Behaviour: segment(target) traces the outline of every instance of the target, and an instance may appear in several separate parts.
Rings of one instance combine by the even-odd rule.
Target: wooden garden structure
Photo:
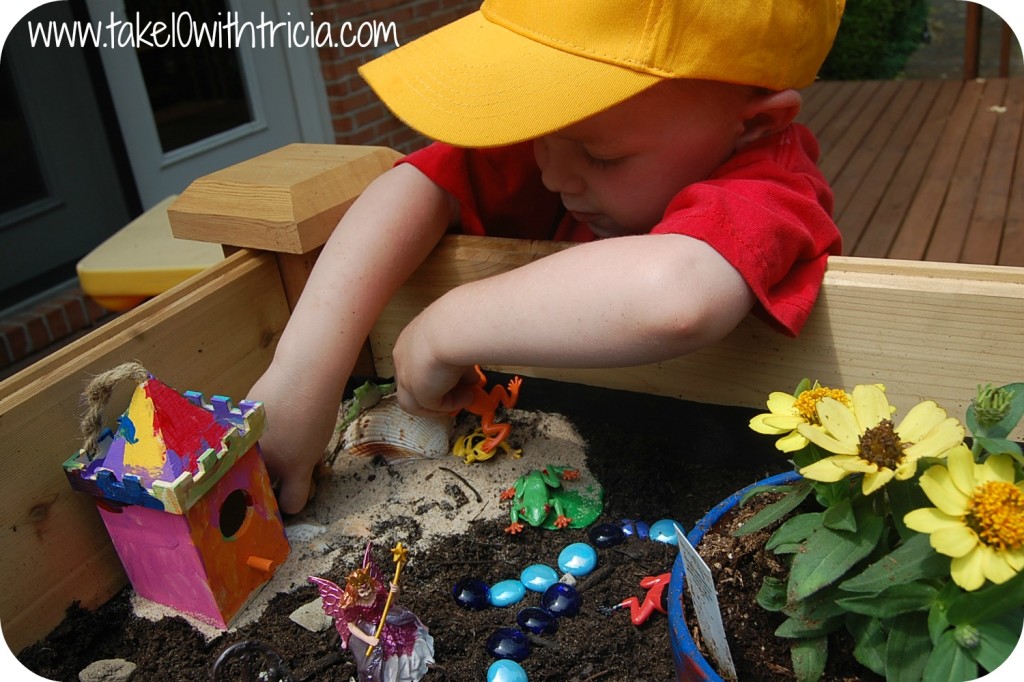
[[[557,371],[527,366],[493,369],[721,404],[761,406],[767,393],[811,376],[833,386],[884,381],[895,404],[903,410],[924,397],[936,399],[953,414],[962,415],[978,382],[1005,383],[1022,380],[1024,323],[1024,251],[1021,234],[1024,197],[1021,80],[975,82],[822,83],[809,89],[803,119],[822,136],[824,170],[836,186],[838,220],[851,255],[831,259],[818,305],[800,338],[786,339],[751,317],[715,346],[669,362],[626,369]],[[0,620],[8,646],[16,652],[47,634],[74,600],[89,608],[101,604],[125,584],[125,575],[90,499],[69,487],[60,464],[79,447],[80,394],[90,377],[128,360],[137,360],[156,375],[199,392],[243,396],[267,365],[319,248],[341,215],[373,177],[387,169],[398,155],[382,148],[292,145],[197,180],[176,202],[169,213],[177,235],[224,243],[231,257],[118,318],[0,384],[0,548]],[[392,301],[371,335],[360,373],[390,376],[390,351],[400,329],[417,311],[451,287],[509,269],[572,245],[449,235]],[[124,407],[114,396],[112,416]]]

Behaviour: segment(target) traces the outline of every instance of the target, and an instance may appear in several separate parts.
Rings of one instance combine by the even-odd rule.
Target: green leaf
[[[1007,453],[1019,459],[1022,455],[1021,447],[1015,442],[1004,438],[979,437],[975,437],[975,442],[980,445],[988,452],[992,454],[996,454]]]
[[[950,559],[937,553],[931,548],[928,535],[916,534],[894,550],[869,566],[860,574],[842,582],[840,586],[844,591],[876,594],[893,586],[922,579],[943,577],[949,575]]]
[[[892,618],[899,615],[917,611],[925,611],[930,607],[938,593],[937,588],[925,583],[915,582],[900,585],[896,585],[878,594],[867,594],[844,598],[837,600],[837,604],[846,610],[868,616],[884,619]]]
[[[817,682],[823,675],[827,661],[828,649],[828,641],[826,636],[817,638],[800,640],[792,644],[791,651],[792,666],[798,682]]]
[[[851,614],[846,620],[847,628],[853,636],[855,641],[854,656],[858,662],[879,675],[886,675],[886,651],[887,639],[884,630],[879,620]]]
[[[886,648],[886,676],[887,682],[918,682],[922,676],[932,649],[932,644],[928,631],[927,619],[923,614],[915,613],[902,615],[894,619],[890,627]]]
[[[991,672],[997,669],[1012,653],[1022,633],[1022,624],[1024,624],[1024,607],[1015,613],[1008,613],[994,621],[990,621],[978,626],[980,638],[978,647],[970,653],[975,659],[986,671]]]
[[[1000,585],[990,584],[974,592],[963,592],[950,601],[946,615],[952,625],[977,624],[996,619],[1024,604],[1024,571],[1008,581]]]
[[[756,597],[756,601],[761,607],[767,611],[774,612],[782,611],[786,604],[786,591],[785,582],[781,579],[770,576],[766,576]]]
[[[858,532],[837,531],[824,527],[817,528],[805,543],[804,551],[794,554],[788,586],[788,597],[791,602],[799,601],[842,578],[860,561],[868,556],[874,549],[882,535],[883,519],[868,513],[858,514],[857,522]]]
[[[891,520],[902,540],[906,541],[921,534],[907,528],[903,520],[906,514],[915,509],[933,506],[918,484],[916,477],[906,481],[892,480],[885,486],[884,493],[889,501]],[[919,459],[918,468],[919,472],[928,468]]]
[[[785,496],[761,510],[746,522],[733,534],[737,537],[747,535],[768,526],[784,517],[802,503],[811,490],[811,485],[804,480],[791,486],[782,486],[790,491]]]
[[[975,661],[956,643],[952,630],[946,630],[939,638],[934,647],[926,665],[924,678],[930,682],[963,682],[967,680],[975,680],[978,676],[978,667]]]
[[[774,632],[775,636],[790,639],[797,639],[814,638],[825,635],[842,627],[843,621],[840,617],[832,618],[821,621],[810,620],[800,617],[790,616]]]
[[[832,618],[844,615],[847,611],[837,604],[837,597],[840,593],[837,588],[833,586],[822,590],[811,597],[798,602],[786,604],[782,611],[787,615],[811,623],[819,623]]]
[[[809,537],[814,530],[822,525],[823,513],[813,512],[792,517],[782,524],[773,534],[766,544],[766,549],[773,549],[784,544],[801,543]]]
[[[928,623],[929,637],[933,644],[937,642],[942,633],[951,626],[946,616],[946,609],[944,604],[940,601],[936,601],[929,611],[927,625]]]
[[[833,530],[854,532],[857,530],[856,521],[853,510],[852,503],[849,498],[838,501],[832,506],[825,511],[822,521],[824,526]]]

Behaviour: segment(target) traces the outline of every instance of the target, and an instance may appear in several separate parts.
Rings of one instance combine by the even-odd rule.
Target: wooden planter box
[[[91,376],[133,359],[175,387],[241,399],[266,367],[319,249],[344,211],[372,179],[388,168],[399,155],[387,149],[322,145],[292,145],[202,178],[189,187],[168,211],[177,236],[220,242],[233,253],[230,257],[0,384],[0,581],[0,621],[8,647],[15,653],[49,633],[75,600],[90,609],[102,604],[127,582],[92,499],[71,489],[60,465],[80,446],[81,392]],[[803,376],[846,387],[865,382],[887,382],[889,398],[903,411],[924,397],[933,398],[953,414],[962,416],[979,382],[999,385],[1023,379],[1024,269],[837,257],[831,260],[818,306],[799,339],[787,339],[751,317],[717,345],[671,362],[614,370],[553,370],[529,367],[499,367],[501,371],[728,405],[763,406],[768,392],[794,386]],[[450,288],[518,266],[572,245],[449,235],[394,298],[373,331],[358,374],[392,375],[390,352],[400,329],[422,308]],[[128,393],[110,400],[110,421],[124,409]]]

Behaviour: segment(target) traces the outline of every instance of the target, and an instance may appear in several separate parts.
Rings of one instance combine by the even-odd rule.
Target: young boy
[[[342,391],[363,342],[386,302],[447,231],[588,242],[507,273],[455,288],[423,311],[402,332],[393,351],[401,407],[416,413],[453,412],[468,403],[473,364],[581,367],[627,366],[665,360],[711,344],[731,331],[752,309],[786,334],[797,334],[814,304],[828,255],[840,253],[840,237],[830,217],[832,194],[816,166],[817,145],[808,130],[792,123],[801,105],[796,88],[810,84],[832,43],[844,0],[486,0],[477,12],[365,65],[360,72],[398,117],[439,143],[413,154],[372,183],[342,219],[321,255],[267,370],[249,394],[265,402],[271,427],[262,442],[269,469],[283,483],[278,497],[284,512],[298,512],[309,498],[311,475],[330,437]]]

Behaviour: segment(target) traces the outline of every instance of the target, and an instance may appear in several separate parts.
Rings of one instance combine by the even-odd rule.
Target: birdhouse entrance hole
[[[231,539],[240,534],[249,516],[249,512],[253,505],[252,497],[248,492],[242,489],[236,489],[227,496],[221,506],[219,525],[220,530],[225,539]]]

